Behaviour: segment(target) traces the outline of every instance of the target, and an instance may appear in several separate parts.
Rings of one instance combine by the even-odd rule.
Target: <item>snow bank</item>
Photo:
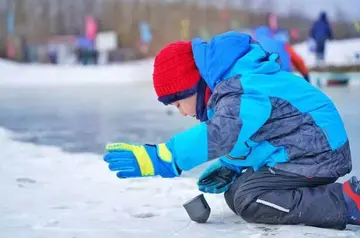
[[[326,50],[325,61],[326,65],[340,66],[349,65],[360,64],[360,59],[356,59],[355,55],[356,53],[360,54],[360,38],[351,39],[339,40],[328,41]],[[315,66],[315,55],[308,50],[308,46],[307,42],[304,42],[294,45],[294,47],[297,53],[302,56],[306,64],[310,67]]]
[[[21,64],[0,60],[0,85],[47,85],[70,84],[99,83],[111,82],[112,83],[118,83],[140,81],[150,81],[152,76],[153,66],[153,58],[121,64],[98,66],[63,65],[57,66],[51,65],[29,64]]]

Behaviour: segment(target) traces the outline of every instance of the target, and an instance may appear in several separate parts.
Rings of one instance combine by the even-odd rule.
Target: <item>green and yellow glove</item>
[[[181,174],[181,170],[176,166],[173,155],[166,144],[164,143],[156,145],[139,145],[123,143],[113,143],[106,146],[107,153],[105,154],[104,159],[109,165],[109,170],[117,172],[117,176],[121,178],[142,177],[159,175],[165,178],[169,178],[178,176]]]

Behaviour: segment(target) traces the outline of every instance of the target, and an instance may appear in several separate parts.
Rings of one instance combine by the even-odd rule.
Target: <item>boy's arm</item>
[[[235,94],[231,92],[231,84],[231,80],[228,82],[223,82],[219,91],[223,92],[216,95],[218,98],[215,102],[216,104],[213,118],[173,137],[166,144],[172,154],[179,169],[186,171],[206,162],[228,154],[235,151],[235,154],[248,153],[248,149],[244,143],[266,122],[270,115],[271,111],[271,104],[268,98],[254,91],[247,94]],[[227,88],[230,92],[228,93],[222,89],[223,87]],[[239,80],[235,79],[238,83],[240,86]]]
[[[189,170],[201,164],[230,153],[231,156],[242,156],[248,153],[248,149],[245,142],[263,125],[270,116],[271,106],[269,99],[253,90],[249,88],[244,95],[238,78],[233,78],[220,83],[214,90],[212,102],[214,106],[214,115],[211,120],[200,124],[184,132],[178,134],[173,137],[166,143],[155,145],[141,145],[122,143],[117,143],[109,144],[106,148],[107,152],[103,159],[109,164],[109,169],[117,172],[117,177],[122,178],[152,176],[172,177],[179,176],[183,170]]]
[[[170,140],[166,145],[171,151],[177,165],[182,170],[189,170],[199,165],[228,153],[236,143],[242,124],[241,120],[239,120],[239,103],[232,103],[235,97],[241,97],[238,95],[223,97],[218,103],[214,111],[214,115],[211,120],[204,122],[174,136]]]

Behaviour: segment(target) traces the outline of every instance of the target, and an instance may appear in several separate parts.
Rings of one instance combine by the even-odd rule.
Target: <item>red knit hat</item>
[[[162,49],[155,58],[153,77],[153,82],[155,90],[159,100],[165,104],[169,104],[175,101],[183,99],[193,95],[196,93],[196,87],[201,77],[194,60],[192,50],[191,42],[175,42],[169,44]]]

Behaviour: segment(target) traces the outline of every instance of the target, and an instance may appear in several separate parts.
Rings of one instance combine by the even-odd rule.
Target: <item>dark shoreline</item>
[[[337,66],[331,65],[320,67],[314,67],[310,68],[310,71],[313,72],[322,72],[339,73],[345,73],[356,72],[360,72],[360,64],[355,65]]]

